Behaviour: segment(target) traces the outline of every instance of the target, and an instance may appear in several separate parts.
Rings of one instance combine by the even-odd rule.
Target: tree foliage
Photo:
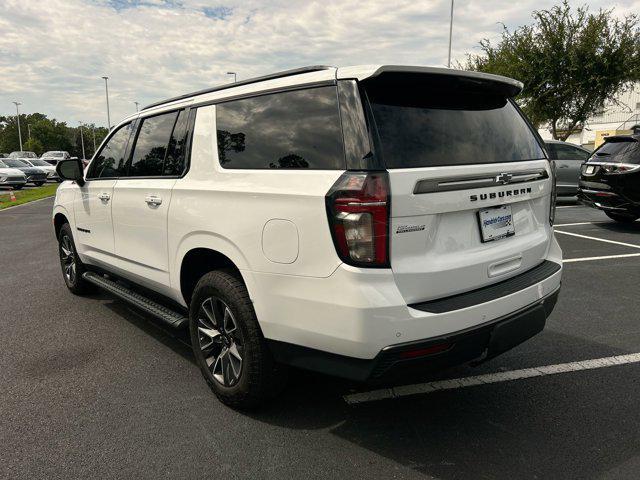
[[[480,41],[481,55],[469,55],[463,68],[508,76],[522,81],[525,86],[518,99],[525,112],[536,126],[548,124],[555,139],[565,140],[572,131],[604,107],[605,102],[615,102],[616,96],[632,87],[634,83],[640,81],[640,32],[637,15],[633,14],[620,19],[613,16],[613,10],[603,10],[593,13],[585,6],[572,10],[566,1],[550,9],[533,12],[534,23],[511,31],[504,26],[499,43],[495,46],[487,39]]]
[[[70,127],[64,122],[60,122],[54,119],[50,119],[45,115],[40,113],[20,114],[20,126],[23,150],[33,151],[39,155],[49,150],[61,150],[68,151],[73,156],[82,157],[81,135],[79,127]],[[20,149],[18,127],[15,116],[0,116],[0,152],[9,153]],[[93,139],[95,133],[95,144],[97,148],[107,134],[109,129],[102,127],[97,127],[92,124],[83,125],[85,152],[86,157],[90,158],[94,152],[94,144]],[[32,133],[29,139],[29,129]]]

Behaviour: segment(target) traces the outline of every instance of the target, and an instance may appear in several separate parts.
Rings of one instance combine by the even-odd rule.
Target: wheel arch
[[[185,252],[181,259],[179,271],[179,284],[180,292],[185,303],[188,306],[197,283],[203,275],[211,271],[221,269],[226,269],[235,272],[249,290],[249,285],[247,284],[246,277],[236,263],[228,256],[218,250],[207,247],[194,247]]]
[[[53,222],[56,239],[59,237],[59,234],[62,227],[65,223],[69,223],[70,225],[70,222],[68,218],[65,213],[60,212],[56,212],[53,218]]]

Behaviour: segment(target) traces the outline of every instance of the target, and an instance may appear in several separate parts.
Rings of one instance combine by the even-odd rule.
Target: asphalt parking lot
[[[483,478],[637,478],[640,466],[639,362],[616,365],[603,361],[600,367],[463,387],[455,388],[376,401],[374,394],[357,405],[346,402],[356,394],[366,394],[370,388],[310,373],[296,372],[282,397],[264,410],[246,415],[220,405],[208,389],[192,359],[185,336],[168,331],[105,293],[82,299],[68,293],[62,281],[50,219],[52,199],[0,211],[0,320],[2,329],[0,353],[0,478],[427,478],[454,479]],[[501,373],[504,380],[512,371],[640,353],[640,222],[624,226],[609,220],[603,213],[564,201],[557,212],[557,235],[566,259],[562,293],[544,332],[525,344],[479,367],[459,367],[421,382]]]

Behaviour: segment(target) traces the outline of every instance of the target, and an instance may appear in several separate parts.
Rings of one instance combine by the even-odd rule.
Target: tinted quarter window
[[[282,168],[287,169],[344,169],[345,162],[336,90],[335,86],[331,86],[271,94],[223,103],[216,106],[217,118],[217,130],[219,161],[223,168],[256,169]]]
[[[128,176],[162,176],[165,158],[169,147],[172,132],[179,112],[172,112],[143,119],[138,133],[133,152],[129,169]]]
[[[388,168],[403,168],[507,162],[545,158],[542,150],[529,126],[513,104],[503,96],[487,91],[469,91],[449,89],[442,85],[436,87],[426,83],[421,84],[372,86],[366,89],[377,128],[383,158]]]
[[[111,178],[120,176],[124,168],[125,161],[124,157],[131,130],[131,124],[129,123],[119,128],[112,136],[96,156],[92,162],[92,166],[87,178]]]

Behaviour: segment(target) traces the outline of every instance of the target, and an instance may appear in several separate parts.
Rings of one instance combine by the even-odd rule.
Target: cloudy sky
[[[320,64],[343,65],[380,63],[446,65],[450,0],[345,0],[339,1],[261,0],[0,0],[0,114],[15,114],[14,100],[22,102],[21,112],[38,111],[74,125],[79,121],[106,125],[103,75],[109,76],[112,123],[135,110],[135,100],[144,105],[156,100],[230,81],[226,71],[236,71],[240,79],[304,65]],[[453,57],[462,61],[467,52],[477,52],[478,41],[485,37],[496,38],[501,29],[500,21],[510,27],[529,23],[531,10],[551,7],[556,2],[544,0],[456,0],[453,41]],[[587,2],[592,9],[614,5],[618,15],[640,12],[640,0],[620,0],[613,3],[605,1]]]

